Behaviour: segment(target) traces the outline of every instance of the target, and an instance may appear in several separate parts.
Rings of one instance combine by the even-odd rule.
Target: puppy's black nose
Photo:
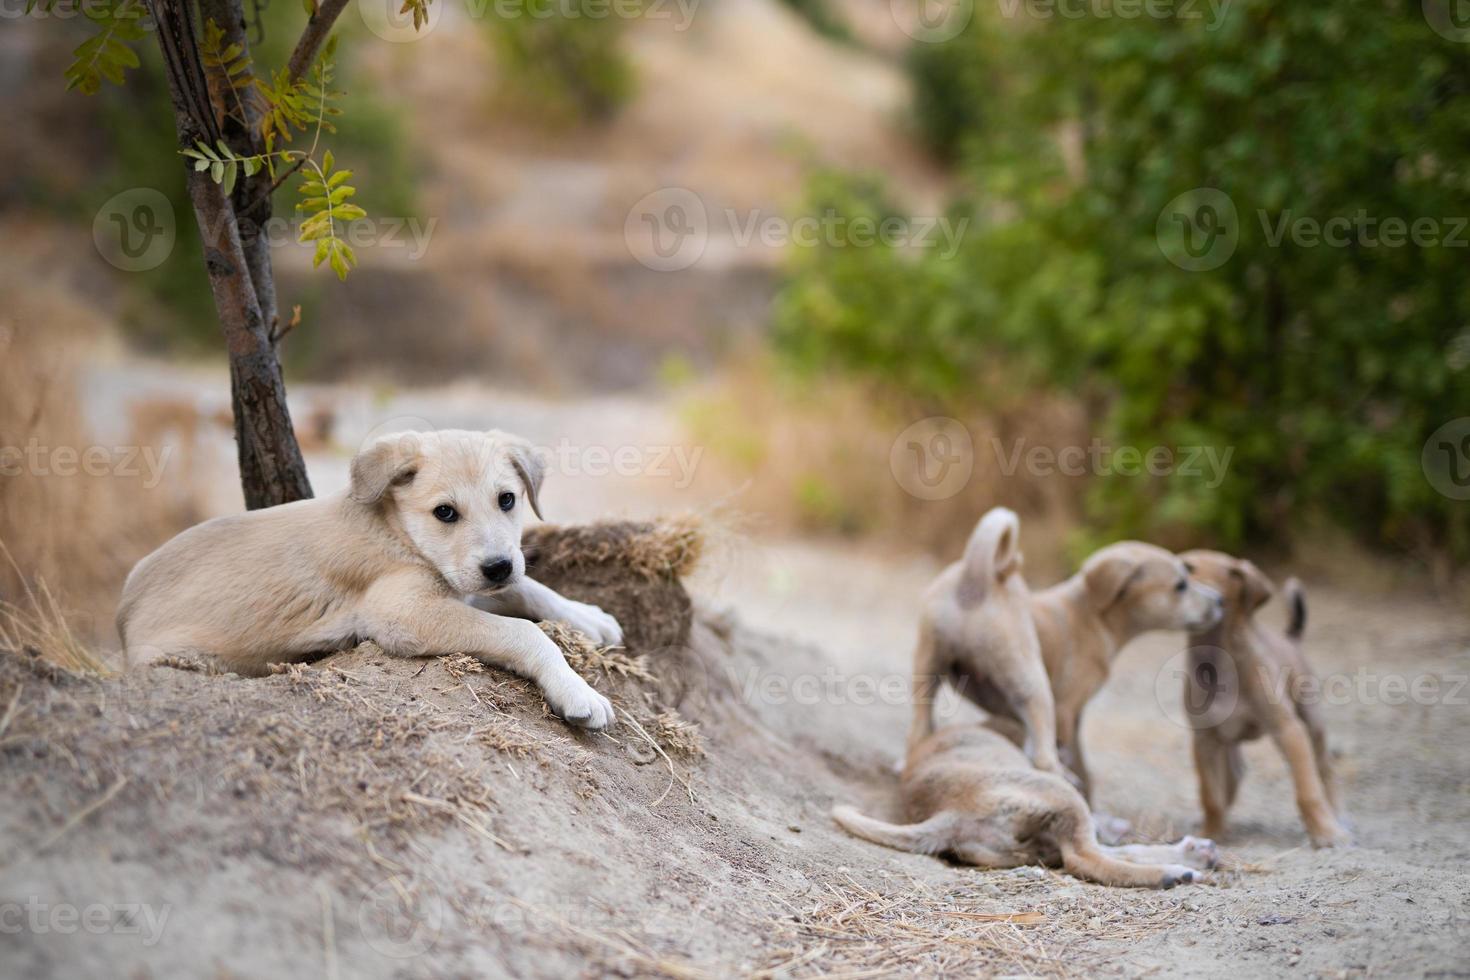
[[[514,567],[513,562],[505,557],[491,562],[486,562],[480,566],[482,573],[488,581],[494,584],[500,584],[510,577]]]

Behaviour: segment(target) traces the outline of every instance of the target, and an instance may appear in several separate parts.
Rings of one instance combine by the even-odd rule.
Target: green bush
[[[1309,512],[1324,511],[1374,543],[1470,555],[1470,507],[1436,493],[1420,467],[1424,442],[1439,425],[1470,412],[1470,247],[1459,221],[1470,215],[1470,48],[1435,34],[1416,3],[1354,2],[1307,6],[1236,0],[1221,21],[1093,16],[996,25],[981,20],[913,64],[949,64],[947,71],[914,70],[918,105],[965,106],[934,115],[943,142],[962,151],[967,197],[955,205],[974,219],[961,251],[949,259],[932,249],[826,248],[799,254],[777,308],[777,342],[801,364],[837,366],[883,378],[905,394],[943,402],[975,397],[966,382],[999,356],[1014,366],[1012,383],[1066,386],[1104,408],[1097,434],[1117,445],[1211,446],[1233,455],[1223,484],[1187,475],[1094,481],[1095,516],[1110,529],[1134,534],[1175,529],[1228,546],[1279,534]],[[1239,218],[1233,251],[1213,268],[1187,271],[1177,213],[1204,220],[1197,197],[1178,210],[1170,202],[1204,187],[1224,192]],[[1459,244],[1386,243],[1380,234],[1387,219],[1426,220]],[[1347,241],[1336,247],[1278,231],[1301,219],[1350,221]],[[1057,134],[1072,133],[1082,152],[1067,171]],[[841,206],[871,209],[870,191],[862,188]],[[832,178],[823,175],[813,195],[829,208]],[[968,56],[988,70],[960,71]],[[1196,225],[1188,243],[1209,244]]]
[[[498,55],[501,78],[517,104],[530,107],[538,116],[567,124],[608,119],[634,95],[634,71],[620,48],[625,19],[597,12],[587,2],[574,9],[546,0],[527,0],[524,15],[486,19]]]

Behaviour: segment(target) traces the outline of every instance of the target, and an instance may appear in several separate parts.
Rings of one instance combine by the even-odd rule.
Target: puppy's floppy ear
[[[1241,608],[1248,613],[1252,613],[1269,600],[1275,591],[1273,583],[1250,561],[1240,558],[1230,567],[1231,578],[1240,584]]]
[[[545,460],[528,440],[501,432],[493,429],[490,435],[502,446],[507,460],[516,473],[523,485],[526,497],[537,517],[544,520],[539,507],[539,492],[545,475],[546,465]]]
[[[1121,600],[1130,585],[1143,569],[1142,563],[1125,555],[1110,555],[1084,564],[1083,575],[1090,602],[1099,613],[1105,612]]]
[[[370,505],[381,499],[390,486],[400,486],[412,481],[423,461],[424,449],[419,433],[403,432],[382,436],[361,450],[351,461],[349,495],[354,501]]]

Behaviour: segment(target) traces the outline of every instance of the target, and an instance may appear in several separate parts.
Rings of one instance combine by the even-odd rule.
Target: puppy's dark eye
[[[1180,579],[1176,584],[1175,591],[1181,593],[1187,589],[1187,579]]]
[[[516,495],[512,492],[507,491],[500,494],[498,500],[498,504],[501,510],[507,512],[514,508],[516,501]]]
[[[452,505],[442,504],[432,510],[433,515],[440,521],[446,523],[455,523],[459,518],[459,513]]]

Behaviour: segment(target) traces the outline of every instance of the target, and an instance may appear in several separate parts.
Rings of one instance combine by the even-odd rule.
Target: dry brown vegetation
[[[112,612],[125,575],[137,560],[173,533],[200,519],[191,499],[188,474],[176,465],[167,469],[159,486],[144,486],[148,471],[130,453],[141,452],[145,444],[130,435],[130,445],[100,444],[90,433],[82,413],[83,356],[110,337],[93,308],[77,300],[67,284],[42,272],[43,256],[33,265],[25,261],[0,271],[0,292],[14,299],[0,317],[0,444],[6,454],[0,485],[0,600],[5,601],[5,631],[13,642],[37,646],[63,663],[77,659],[76,642],[99,645],[113,643]],[[148,447],[158,453],[163,446],[149,442]]]
[[[1061,396],[1032,398],[1023,406],[990,405],[955,419],[970,433],[974,471],[955,495],[936,500],[923,499],[904,488],[915,485],[917,458],[893,447],[910,424],[936,413],[919,406],[899,406],[860,383],[835,378],[799,379],[784,373],[765,355],[748,355],[713,382],[687,395],[683,410],[693,443],[707,447],[712,466],[723,468],[726,482],[740,487],[731,497],[732,506],[761,515],[763,526],[782,530],[872,538],[906,549],[920,548],[946,558],[954,556],[984,510],[997,505],[1010,506],[1023,516],[1027,565],[1046,574],[1061,574],[1076,557],[1068,534],[1080,524],[1086,487],[1085,478],[1029,473],[1023,465],[1007,476],[1001,465],[1020,447],[1087,446],[1090,434],[1083,407]]]

